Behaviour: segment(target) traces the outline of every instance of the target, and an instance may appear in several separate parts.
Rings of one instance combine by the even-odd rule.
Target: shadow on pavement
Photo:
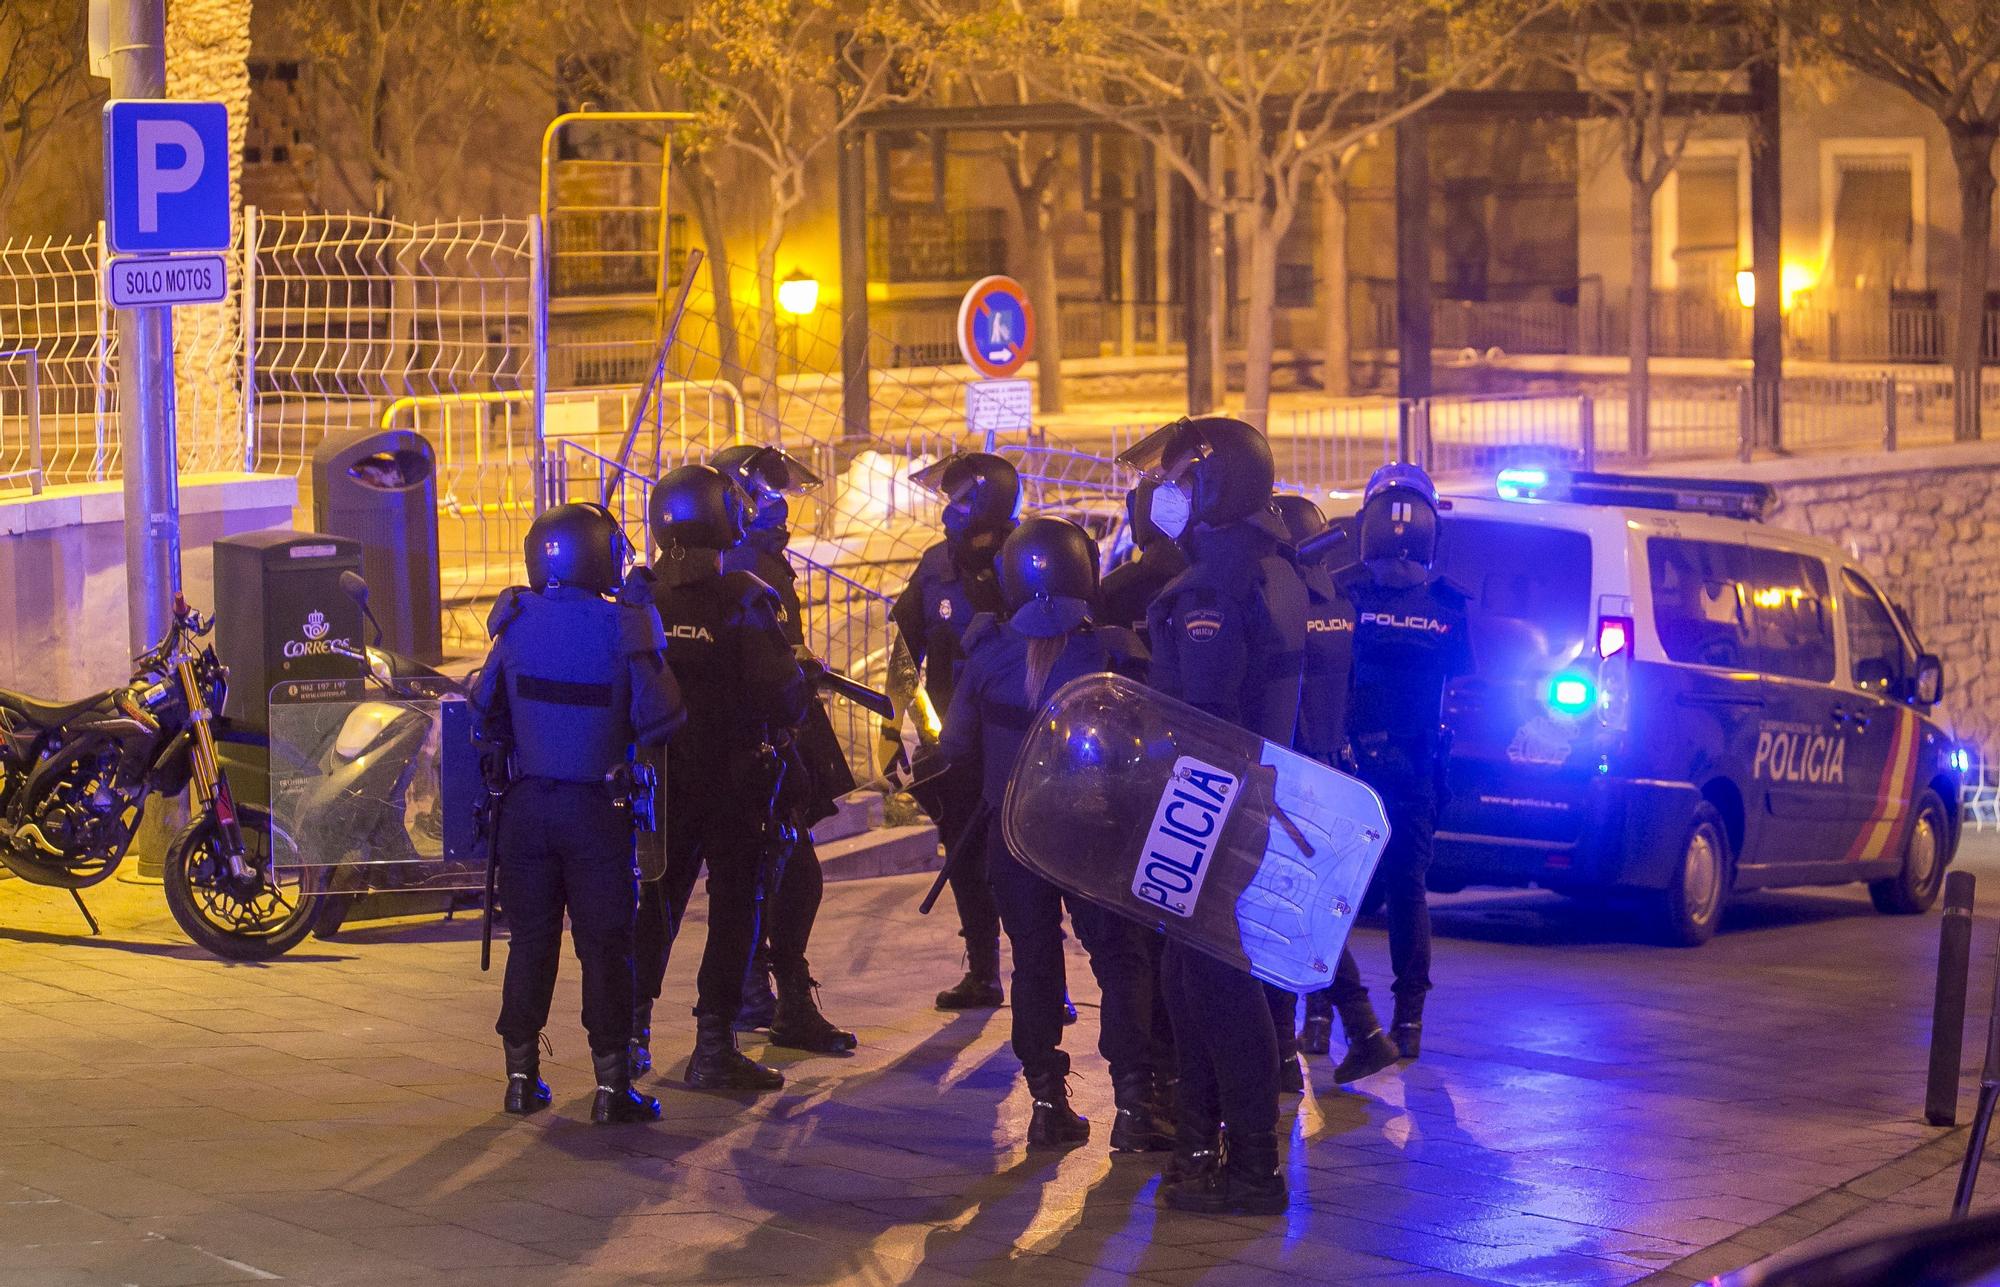
[[[1612,898],[1580,900],[1549,893],[1496,892],[1489,896],[1457,896],[1432,903],[1432,923],[1437,937],[1509,945],[1601,945],[1660,946],[1642,909],[1637,904]],[[1755,892],[1735,896],[1725,909],[1719,937],[1853,919],[1872,918],[1878,915],[1865,900],[1815,893]],[[1380,917],[1362,923],[1383,929]]]

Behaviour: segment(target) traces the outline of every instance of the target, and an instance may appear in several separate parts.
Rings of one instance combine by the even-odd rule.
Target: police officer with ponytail
[[[632,1091],[627,1060],[633,1013],[635,868],[633,751],[663,743],[687,718],[675,679],[662,660],[665,641],[654,609],[613,600],[629,549],[617,521],[600,505],[566,503],[543,514],[531,525],[524,545],[531,587],[503,592],[488,622],[494,645],[472,685],[471,698],[493,785],[508,781],[497,821],[498,877],[511,931],[498,1033],[502,1040],[508,1081],[503,1107],[511,1114],[530,1115],[551,1103],[550,1088],[540,1079],[538,1044],[549,1014],[566,912],[582,974],[583,1017],[597,1080],[592,1119],[599,1124],[658,1119],[658,1101]]]
[[[1274,477],[1273,459],[1263,435],[1249,424],[1225,416],[1181,420],[1158,431],[1120,458],[1158,482],[1150,507],[1151,519],[1189,554],[1190,568],[1162,591],[1148,616],[1153,657],[1151,682],[1162,691],[1281,746],[1290,747],[1296,734],[1308,607],[1306,590],[1285,551],[1287,532],[1270,508]],[[1214,1213],[1276,1214],[1288,1205],[1278,1154],[1279,1047],[1264,986],[1246,972],[1170,940],[1162,966],[1179,1067],[1175,1159],[1163,1197],[1170,1207]]]
[[[1169,1148],[1172,1139],[1157,1112],[1159,1070],[1150,1029],[1154,981],[1147,929],[1060,890],[1011,855],[998,822],[1013,765],[1035,715],[1052,694],[1075,677],[1109,670],[1137,677],[1144,671],[1143,649],[1131,631],[1093,622],[1098,585],[1096,545],[1081,527],[1065,519],[1032,516],[1007,537],[998,554],[998,581],[1006,617],[981,615],[964,635],[966,660],[944,722],[940,750],[955,770],[971,774],[995,820],[984,836],[987,870],[1013,958],[1012,1046],[1023,1067],[1033,1104],[1026,1140],[1030,1149],[1067,1149],[1089,1141],[1089,1123],[1070,1106],[1065,1085],[1071,1062],[1061,1047],[1065,993],[1062,921],[1066,908],[1103,993],[1099,1047],[1110,1067],[1117,1111],[1109,1145],[1117,1151],[1148,1151]]]
[[[781,1088],[783,1076],[738,1052],[733,1028],[760,928],[762,902],[790,851],[783,802],[793,733],[806,714],[811,689],[779,624],[777,595],[752,573],[722,571],[721,554],[742,539],[748,501],[741,488],[711,465],[687,465],[669,472],[654,488],[649,507],[652,532],[660,552],[652,570],[652,591],[667,640],[666,658],[688,703],[689,723],[670,748],[666,772],[665,873],[646,883],[639,913],[639,996],[646,1015],[659,995],[669,956],[704,864],[709,898],[708,936],[697,980],[696,1043],[684,1076],[691,1088],[760,1091]]]

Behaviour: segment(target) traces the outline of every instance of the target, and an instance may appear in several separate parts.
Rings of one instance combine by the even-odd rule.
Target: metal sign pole
[[[154,646],[166,632],[171,605],[181,586],[179,511],[176,462],[172,312],[168,307],[126,308],[118,311],[120,452],[123,481],[129,643],[134,654]],[[165,96],[164,0],[113,0],[110,13],[111,96],[115,99],[157,99]]]

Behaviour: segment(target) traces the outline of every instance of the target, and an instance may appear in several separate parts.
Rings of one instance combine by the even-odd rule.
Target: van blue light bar
[[[1776,493],[1768,484],[1749,481],[1606,473],[1553,471],[1536,465],[1501,469],[1496,480],[1496,492],[1502,499],[1533,499],[1705,514],[1761,522],[1776,508]]]

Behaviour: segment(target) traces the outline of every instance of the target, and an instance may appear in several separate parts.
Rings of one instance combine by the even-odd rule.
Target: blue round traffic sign
[[[1023,366],[1031,355],[1034,336],[1033,316],[1024,287],[1008,276],[996,275],[980,279],[965,295],[958,314],[957,337],[960,350],[967,363],[989,379],[1008,378]]]

